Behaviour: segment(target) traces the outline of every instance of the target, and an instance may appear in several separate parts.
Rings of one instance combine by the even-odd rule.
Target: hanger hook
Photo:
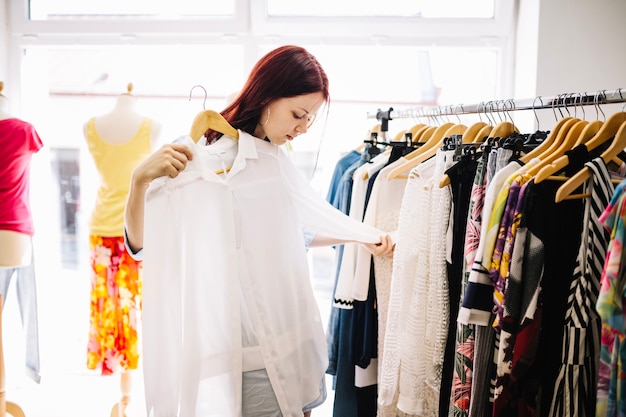
[[[193,90],[197,87],[201,88],[204,92],[203,109],[204,110],[206,110],[206,102],[208,97],[207,90],[201,85],[194,85],[191,89],[189,95],[189,101],[191,101],[192,95]]]
[[[586,120],[586,116],[584,108],[584,104],[583,101],[584,97],[587,97],[587,93],[586,92],[578,94],[580,99],[580,102],[579,100],[581,111],[583,115],[582,119],[585,120]]]
[[[490,102],[491,104],[490,109],[492,113],[492,116],[494,120],[494,123],[497,124],[503,120],[499,111],[499,100],[494,100]]]
[[[568,102],[568,97],[572,96],[571,95],[571,93],[563,93],[562,99],[563,107],[568,117],[571,117],[570,108],[570,106]]]
[[[561,110],[564,106],[569,116],[569,111],[567,108],[565,100],[567,93],[563,93],[558,95],[560,102],[560,103],[557,108],[558,109],[562,119],[563,118],[566,117],[565,116]]]
[[[620,97],[620,101],[624,102],[624,97],[622,95],[622,88],[618,88],[618,92]],[[626,109],[626,105],[625,103],[622,109],[622,111],[623,113]]]
[[[569,99],[573,98],[573,94],[575,93],[566,93],[564,97],[564,99],[565,109],[569,117],[570,115],[571,117],[570,109],[569,111],[570,106],[568,100]],[[572,117],[576,117],[576,112],[575,101],[574,103],[573,109],[574,111],[574,116]]]
[[[493,115],[494,103],[494,101],[489,101],[487,102],[489,111],[486,113],[492,122],[494,126],[497,125],[496,117],[494,113]]]
[[[492,125],[492,122],[488,114],[487,107],[487,102],[482,102],[482,108],[483,114],[484,114],[488,124],[491,125]]]
[[[455,107],[460,107],[461,113],[462,114],[466,113],[463,107],[463,103],[459,104]],[[461,119],[460,119],[458,111],[456,113],[457,118],[459,122],[460,125],[461,123]]]
[[[508,99],[507,102],[509,103],[510,107],[510,111],[516,111],[516,108],[515,103],[513,99]],[[508,110],[507,113],[510,119],[513,126],[513,130],[515,131],[516,127],[515,128],[515,123],[511,114]]]
[[[600,105],[601,104],[600,101],[605,102],[606,102],[606,98],[605,91],[607,90],[602,90],[598,91],[598,107],[603,116],[603,121],[606,121],[606,116],[602,109]]]
[[[563,104],[561,100],[563,96],[563,94],[559,94],[554,97],[554,98],[552,102],[552,109],[556,120],[558,121],[559,119],[556,114],[555,108],[557,110],[558,110],[561,117],[562,118],[564,117],[563,113],[560,108],[561,106],[562,108]]]
[[[506,107],[506,100],[499,100],[498,103],[498,110],[500,114],[500,118],[501,122],[508,122],[507,118]]]
[[[532,109],[537,123],[537,130],[540,130],[539,127],[540,122],[538,116],[535,105],[536,100],[539,100],[541,104],[542,108],[544,104],[543,103],[541,96],[537,96],[533,101],[532,105]]]
[[[599,113],[602,112],[602,111],[599,104],[599,91],[596,91],[594,94],[594,105],[596,112],[596,120],[600,120]]]

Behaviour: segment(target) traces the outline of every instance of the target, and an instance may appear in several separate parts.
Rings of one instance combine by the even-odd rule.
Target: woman
[[[127,242],[133,253],[144,247],[144,372],[148,410],[159,416],[241,415],[246,416],[306,416],[325,399],[324,373],[327,365],[326,341],[309,279],[303,229],[315,233],[310,246],[355,242],[363,243],[373,254],[391,256],[393,245],[391,238],[380,231],[350,218],[331,206],[309,186],[279,146],[306,132],[329,97],[327,76],[314,56],[299,46],[282,46],[268,53],[255,66],[241,92],[221,114],[239,133],[238,140],[210,130],[206,135],[206,146],[197,145],[188,137],[164,146],[139,165],[134,172],[126,210]],[[153,345],[165,343],[163,325],[184,337],[182,344],[152,354]],[[170,381],[181,373],[184,368],[179,395],[150,381]],[[154,293],[163,294],[161,308],[149,303],[150,284],[155,286]],[[164,261],[166,265],[155,266],[152,281],[149,275],[148,249],[151,245],[154,264]],[[209,358],[222,357],[228,369],[219,372]],[[193,354],[202,362],[190,365]],[[242,322],[234,331],[229,324],[233,322]],[[191,268],[203,261],[208,267]],[[183,283],[174,282],[181,273]]]

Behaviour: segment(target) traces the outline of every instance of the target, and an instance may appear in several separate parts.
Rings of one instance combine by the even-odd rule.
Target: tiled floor
[[[42,376],[40,384],[35,383],[23,374],[23,336],[13,282],[7,295],[3,318],[3,339],[6,374],[6,400],[17,403],[28,417],[109,417],[112,409],[121,396],[119,375],[103,377],[96,372],[87,370],[85,364],[85,352],[88,324],[89,275],[86,271],[59,268],[56,273],[37,270],[40,341]],[[316,251],[313,266],[313,283],[317,294],[324,323],[330,310],[330,295],[332,291],[332,253],[325,249]],[[128,417],[144,417],[142,376],[138,370],[133,375],[132,406]],[[314,417],[332,417],[333,391],[328,377],[328,400],[313,412]]]

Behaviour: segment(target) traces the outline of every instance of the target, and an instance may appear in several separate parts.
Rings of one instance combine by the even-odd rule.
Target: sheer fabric
[[[240,300],[241,293],[252,318],[264,363],[283,416],[302,416],[302,407],[319,397],[319,385],[327,366],[327,349],[321,320],[310,283],[302,227],[328,237],[374,243],[379,241],[382,231],[345,216],[314,191],[280,148],[239,131],[238,152],[230,171],[225,175],[218,175],[205,165],[207,147],[197,145],[189,137],[183,140],[192,150],[194,157],[177,178],[162,177],[153,181],[146,194],[144,245],[144,307],[143,311],[145,392],[148,412],[155,416],[235,416],[241,413],[241,381],[242,363]]]

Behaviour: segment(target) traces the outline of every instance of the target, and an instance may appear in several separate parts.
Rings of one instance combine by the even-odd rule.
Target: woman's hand
[[[135,253],[143,247],[144,199],[146,191],[153,179],[160,177],[167,176],[174,178],[185,168],[188,161],[192,159],[192,154],[190,148],[183,144],[174,144],[164,145],[141,162],[133,171],[130,189],[127,199],[124,218],[125,222],[126,234],[130,248]]]
[[[138,185],[143,185],[147,186],[151,181],[158,177],[167,176],[174,178],[185,168],[188,161],[192,159],[192,154],[190,149],[187,145],[176,143],[164,145],[149,156],[136,167],[133,173],[133,181]]]
[[[380,237],[380,242],[375,244],[363,244],[367,250],[373,254],[373,255],[378,256],[393,257],[394,250],[395,248],[395,244],[392,239],[390,235],[384,235]]]

